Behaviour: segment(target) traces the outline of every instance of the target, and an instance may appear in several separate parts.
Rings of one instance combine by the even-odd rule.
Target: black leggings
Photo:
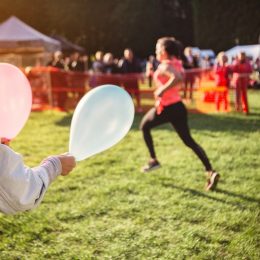
[[[211,171],[212,167],[206,154],[202,147],[197,144],[192,137],[191,137],[187,119],[187,110],[182,102],[179,102],[172,105],[166,106],[160,115],[157,114],[155,108],[150,109],[145,115],[142,120],[140,125],[140,129],[142,130],[145,142],[148,148],[151,158],[156,158],[156,156],[154,148],[153,141],[150,131],[153,128],[168,122],[172,124],[179,136],[181,138],[185,145],[192,149],[199,158],[205,167],[206,171]]]

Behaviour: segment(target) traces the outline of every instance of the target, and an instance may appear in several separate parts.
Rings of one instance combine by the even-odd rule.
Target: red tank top
[[[182,100],[181,99],[179,92],[179,86],[177,85],[175,86],[170,88],[163,93],[162,97],[156,97],[156,100],[155,105],[157,109],[157,114],[159,114],[163,111],[164,107],[178,102]],[[169,79],[169,77],[165,75],[160,73],[160,69],[157,69],[154,74],[154,78],[156,83],[157,81],[157,86],[155,87],[159,88],[161,85],[166,83]],[[177,71],[183,73],[183,69],[182,62],[179,60],[175,58],[171,59],[173,60],[166,60],[162,62],[169,64]]]

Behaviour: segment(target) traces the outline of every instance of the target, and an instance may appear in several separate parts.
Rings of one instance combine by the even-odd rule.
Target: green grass
[[[177,135],[167,124],[152,131],[158,155],[163,167],[158,170],[146,175],[140,173],[139,169],[147,160],[148,154],[138,127],[141,117],[137,115],[131,131],[119,144],[110,149],[87,160],[78,163],[78,167],[68,177],[59,177],[50,187],[42,203],[36,210],[12,216],[0,215],[0,259],[260,259],[260,209],[260,159],[260,92],[250,91],[251,116],[234,113],[230,114],[189,114],[190,125],[193,136],[205,149],[214,166],[222,175],[218,191],[209,193],[204,191],[205,178],[202,164],[190,150],[183,145]],[[28,122],[19,136],[11,144],[12,148],[24,155],[25,164],[35,167],[45,156],[64,152],[68,149],[69,129],[71,114],[56,112],[46,112],[42,113],[32,113]]]

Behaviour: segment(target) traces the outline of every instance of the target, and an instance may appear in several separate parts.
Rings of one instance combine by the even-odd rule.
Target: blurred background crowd
[[[126,48],[123,53],[122,57],[116,57],[110,52],[97,51],[94,56],[88,56],[75,51],[69,55],[65,55],[60,51],[53,52],[52,59],[45,65],[67,71],[71,71],[107,74],[128,73],[144,73],[149,81],[149,86],[152,87],[152,76],[159,64],[154,55],[151,54],[147,59],[141,59],[135,55],[132,49]],[[183,52],[181,58],[183,62],[183,66],[186,71],[192,71],[196,72],[196,69],[203,69],[201,70],[213,69],[217,70],[223,64],[228,67],[228,73],[237,72],[237,66],[240,64],[246,64],[245,68],[241,66],[239,71],[245,73],[254,73],[254,78],[249,82],[251,87],[259,88],[260,81],[259,77],[260,71],[260,57],[255,58],[249,55],[245,51],[238,52],[238,54],[230,57],[226,52],[221,52],[216,55],[213,51],[208,55],[202,55],[191,47],[186,47]]]

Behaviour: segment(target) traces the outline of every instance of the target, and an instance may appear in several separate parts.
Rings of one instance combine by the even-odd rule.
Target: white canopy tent
[[[253,58],[254,62],[257,58],[260,58],[260,44],[257,44],[253,45],[239,45],[232,48],[226,51],[225,52],[228,57],[230,61],[235,57],[241,52],[245,52],[246,55]]]
[[[58,35],[52,35],[52,39],[53,38],[57,40],[61,43],[61,50],[64,52],[70,53],[73,52],[77,52],[84,53],[85,51],[86,50],[82,47],[69,41],[69,40],[62,36]]]
[[[214,58],[215,56],[215,52],[213,50],[209,49],[201,49],[200,52],[201,57],[207,57],[207,56],[211,58]]]
[[[60,50],[60,42],[49,37],[39,32],[33,28],[23,22],[16,17],[12,16],[4,22],[0,24],[0,52],[8,51],[21,52],[34,52],[38,50],[49,51],[53,51]]]
[[[192,47],[192,50],[193,54],[197,55],[202,58],[205,58],[207,56],[211,58],[214,58],[215,56],[215,54],[213,50],[209,49],[201,49],[197,47]]]
[[[51,53],[61,49],[61,45],[60,42],[39,32],[33,28],[23,22],[16,17],[12,16],[8,19],[0,24],[0,61],[14,63],[19,66],[33,66],[39,60],[41,60],[43,64],[49,58]],[[10,62],[9,60],[14,61]]]

